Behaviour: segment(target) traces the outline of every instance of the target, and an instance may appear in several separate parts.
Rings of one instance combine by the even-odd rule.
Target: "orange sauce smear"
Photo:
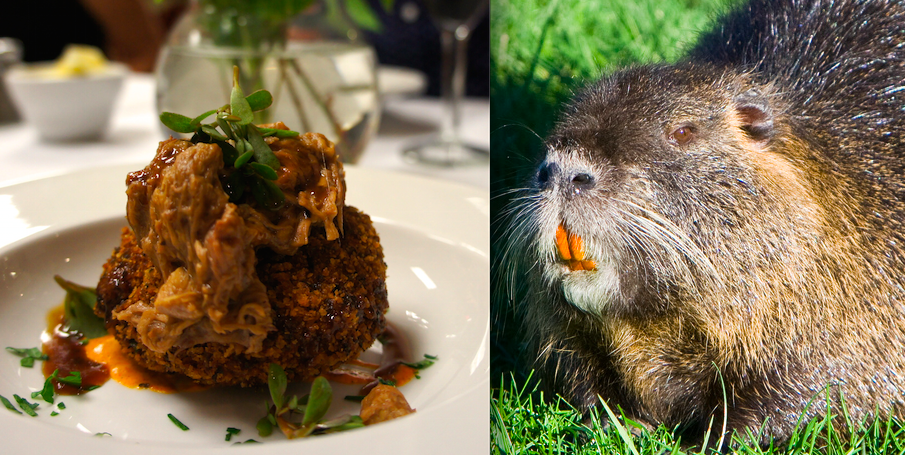
[[[76,387],[54,381],[57,393],[64,395],[74,395],[83,393],[111,379],[127,387],[165,393],[201,390],[208,388],[197,384],[184,376],[150,371],[138,365],[123,353],[119,343],[111,334],[90,340],[85,345],[81,336],[63,331],[64,317],[63,305],[60,305],[49,312],[47,317],[48,329],[45,334],[42,350],[48,357],[43,366],[43,372],[46,378],[51,376],[55,370],[59,370],[58,377],[64,377],[74,371],[79,371],[82,377],[82,387]]]
[[[138,365],[123,353],[119,343],[113,336],[108,335],[90,340],[85,349],[87,357],[92,360],[108,367],[110,377],[115,381],[127,387],[154,391],[160,393],[171,393],[203,390],[209,387],[196,384],[187,377],[173,374],[150,371]]]
[[[56,369],[60,378],[78,370],[82,377],[82,387],[77,387],[53,381],[58,394],[66,395],[80,394],[103,384],[110,379],[130,388],[148,390],[160,393],[171,393],[204,390],[210,387],[197,384],[184,375],[151,371],[137,364],[123,352],[118,340],[111,334],[89,340],[85,344],[80,334],[71,334],[64,331],[64,311],[62,304],[49,312],[47,318],[48,330],[45,334],[42,349],[49,358],[44,362],[43,371],[45,378],[51,376]],[[397,388],[403,386],[416,377],[418,371],[402,363],[410,360],[410,348],[404,335],[389,323],[383,335],[384,351],[380,364],[370,363],[357,359],[338,369],[324,374],[327,379],[336,383],[362,385],[364,394],[377,384],[377,378],[394,382]]]

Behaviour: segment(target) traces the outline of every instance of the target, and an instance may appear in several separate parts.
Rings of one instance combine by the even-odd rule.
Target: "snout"
[[[539,167],[536,173],[536,180],[538,188],[542,190],[552,190],[556,188],[560,189],[565,195],[575,195],[579,194],[583,191],[592,190],[597,184],[597,179],[589,169],[581,166],[562,163],[548,159]]]

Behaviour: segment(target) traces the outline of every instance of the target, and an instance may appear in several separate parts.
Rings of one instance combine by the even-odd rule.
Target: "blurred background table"
[[[76,171],[80,169],[116,164],[135,163],[140,167],[153,158],[159,141],[164,139],[154,108],[155,85],[153,76],[145,74],[131,74],[127,78],[117,101],[109,131],[104,140],[96,142],[48,143],[40,141],[34,128],[26,123],[0,125],[0,187],[16,182]],[[411,173],[452,181],[489,190],[489,164],[447,168],[437,168],[404,162],[401,152],[404,145],[435,133],[441,118],[441,104],[438,98],[422,97],[392,97],[384,102],[380,129],[370,143],[357,166]],[[463,133],[466,139],[479,146],[489,148],[489,101],[485,98],[469,99],[463,107]]]

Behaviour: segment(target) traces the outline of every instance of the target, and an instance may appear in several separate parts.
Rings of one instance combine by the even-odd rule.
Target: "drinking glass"
[[[468,42],[472,31],[488,9],[489,0],[421,0],[440,32],[442,56],[441,81],[441,94],[444,111],[439,135],[424,142],[414,144],[402,151],[405,157],[419,163],[444,166],[449,166],[489,161],[488,150],[465,143],[460,136],[461,115],[460,106],[465,90]]]

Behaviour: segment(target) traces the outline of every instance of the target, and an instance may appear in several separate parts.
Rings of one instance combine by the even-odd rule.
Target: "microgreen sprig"
[[[327,379],[322,376],[317,377],[312,383],[310,393],[302,397],[294,396],[286,397],[287,377],[285,372],[279,365],[271,364],[268,384],[273,405],[269,410],[267,415],[258,422],[257,426],[260,436],[265,437],[271,434],[275,425],[289,438],[305,437],[315,433],[324,433],[340,431],[363,426],[359,416],[343,416],[327,421],[323,420],[332,401],[333,395],[331,387]],[[293,414],[302,414],[301,422],[292,419]]]
[[[272,94],[265,90],[259,90],[245,96],[239,85],[239,68],[234,66],[233,83],[229,104],[206,112],[194,118],[166,111],[159,115],[161,122],[173,131],[193,135],[190,141],[216,144],[221,147],[225,166],[234,170],[222,178],[224,190],[233,202],[240,202],[248,190],[259,206],[273,210],[278,209],[285,202],[285,196],[274,181],[278,178],[279,160],[264,139],[269,136],[284,137],[297,137],[299,132],[269,128],[261,128],[253,124],[254,113],[268,108],[273,102]],[[215,116],[213,123],[204,123],[211,115]]]

